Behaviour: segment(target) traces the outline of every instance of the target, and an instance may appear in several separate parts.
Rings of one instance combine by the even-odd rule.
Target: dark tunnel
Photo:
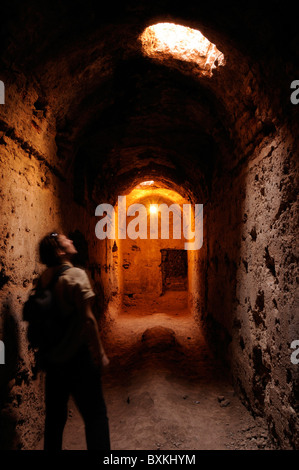
[[[136,419],[130,448],[144,449],[144,445],[175,449],[246,448],[244,426],[247,422],[259,424],[268,437],[256,439],[252,448],[298,449],[298,366],[291,361],[291,343],[299,338],[298,307],[298,108],[290,99],[292,82],[298,78],[299,33],[296,17],[283,2],[245,2],[223,2],[215,7],[214,2],[130,1],[110,6],[93,0],[26,2],[4,0],[1,5],[1,34],[0,79],[5,85],[5,104],[0,105],[1,224],[0,331],[5,350],[5,365],[0,365],[0,406],[1,412],[0,449],[37,449],[43,430],[43,376],[35,371],[33,354],[28,345],[21,309],[35,279],[42,271],[36,244],[44,234],[54,229],[70,235],[79,248],[76,263],[87,270],[97,295],[95,311],[111,361],[111,370],[104,379],[113,443],[124,449],[129,444],[120,440],[127,419],[124,409],[129,406]],[[108,204],[119,214],[119,196],[126,196],[126,209],[133,203],[147,207],[147,231],[156,204],[202,205],[202,246],[197,250],[185,250],[183,237],[122,239],[119,235],[101,240],[95,234],[97,205]],[[170,382],[180,397],[225,413],[235,407],[231,419],[238,437],[230,446],[216,426],[222,429],[213,412],[197,425],[196,414],[184,399],[176,406],[174,391],[165,391]],[[180,420],[156,410],[158,400],[176,407],[193,422],[189,432],[180,436]],[[201,437],[209,434],[212,423],[216,430],[215,440]],[[154,32],[145,28],[163,24],[165,29]],[[169,220],[172,234],[175,214]],[[228,396],[231,403],[220,408]],[[206,404],[200,393],[207,395]]]

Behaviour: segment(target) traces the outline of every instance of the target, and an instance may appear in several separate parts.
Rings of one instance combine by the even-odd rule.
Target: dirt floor
[[[110,364],[103,377],[103,387],[108,412],[112,450],[219,450],[232,449],[239,450],[273,449],[265,426],[262,421],[254,419],[236,395],[223,369],[216,363],[208,349],[198,325],[184,307],[178,294],[177,308],[172,310],[161,304],[146,310],[136,305],[126,309],[113,324],[105,340],[110,360]],[[71,399],[69,405],[69,416],[64,435],[64,449],[86,449],[83,421]],[[37,448],[42,449],[42,440]],[[162,305],[164,311],[158,311]]]

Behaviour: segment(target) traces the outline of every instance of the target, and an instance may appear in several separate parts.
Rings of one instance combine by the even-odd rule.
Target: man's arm
[[[90,300],[85,300],[85,309],[84,313],[85,321],[85,332],[90,351],[94,361],[95,365],[100,366],[106,366],[109,364],[109,360],[107,357],[103,347],[97,322],[92,311],[91,304]]]

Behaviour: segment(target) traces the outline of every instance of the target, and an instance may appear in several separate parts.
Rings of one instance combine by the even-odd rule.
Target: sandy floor
[[[179,450],[272,449],[266,428],[262,422],[255,420],[239,400],[221,368],[216,364],[206,345],[199,329],[190,315],[177,302],[178,310],[160,313],[158,306],[150,313],[135,307],[123,312],[112,326],[105,340],[109,357],[111,362],[103,377],[103,385],[109,419],[112,450]],[[70,400],[69,416],[64,435],[64,449],[86,449],[83,423],[74,403]],[[42,448],[42,440],[38,447]]]

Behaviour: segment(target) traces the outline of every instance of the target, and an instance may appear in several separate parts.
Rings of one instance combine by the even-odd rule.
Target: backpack
[[[23,312],[23,320],[28,322],[27,337],[30,344],[33,349],[38,349],[38,351],[40,362],[42,362],[41,358],[54,346],[59,342],[63,334],[59,312],[59,308],[53,290],[56,283],[61,274],[71,267],[69,266],[63,266],[53,278],[49,285],[45,288],[42,288],[38,283],[37,286],[29,296],[28,300],[24,303]]]

